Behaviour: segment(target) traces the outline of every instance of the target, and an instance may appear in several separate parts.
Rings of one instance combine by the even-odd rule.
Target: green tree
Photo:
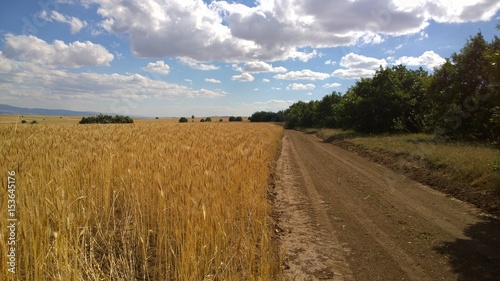
[[[291,105],[288,109],[284,111],[285,125],[286,128],[301,128],[316,127],[316,124],[314,122],[314,114],[318,101],[311,101],[307,103],[302,101],[300,101]]]
[[[117,115],[114,117],[108,115],[98,114],[100,115],[87,117],[82,117],[81,121],[78,123],[83,124],[89,124],[94,123],[103,124],[107,124],[128,123],[133,123],[133,119],[128,116]]]
[[[336,105],[340,103],[342,98],[342,94],[334,91],[329,95],[324,96],[319,102],[317,102],[314,114],[313,121],[314,125],[318,127],[327,128],[338,128],[338,117],[335,109]]]
[[[499,90],[500,80],[500,70],[497,65],[500,59],[496,55],[500,49],[500,41],[496,36],[492,43],[486,42],[480,32],[476,36],[471,37],[459,53],[455,53],[445,64],[435,71],[430,83],[429,94],[434,105],[432,109],[431,119],[433,120],[436,130],[449,137],[463,139],[491,139],[498,138],[499,133],[493,130],[491,120],[496,106],[500,106],[500,94]]]
[[[252,122],[284,122],[283,111],[280,111],[276,113],[275,112],[267,111],[260,111],[253,113],[248,119]]]
[[[333,106],[337,113],[339,126],[346,129],[353,129],[359,132],[372,133],[393,132],[399,130],[414,132],[422,131],[423,127],[425,110],[428,73],[421,68],[417,70],[410,70],[402,65],[398,65],[391,68],[380,68],[372,78],[363,78],[348,90],[346,94],[337,104]]]
[[[179,119],[179,123],[187,123],[188,121],[188,119],[184,117],[182,117]]]

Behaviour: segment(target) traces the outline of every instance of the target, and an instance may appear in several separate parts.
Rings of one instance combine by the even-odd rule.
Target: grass
[[[320,137],[327,139],[345,139],[356,144],[372,149],[379,149],[393,152],[399,154],[406,154],[421,159],[427,159],[436,167],[445,167],[454,179],[476,185],[485,185],[489,188],[495,188],[500,192],[500,173],[494,170],[495,164],[500,162],[500,150],[479,144],[463,143],[458,142],[452,143],[436,141],[434,136],[426,134],[375,135],[371,136],[361,135],[348,131],[330,129],[314,130]]]
[[[267,199],[269,168],[277,154],[283,132],[280,127],[268,124],[230,123],[203,123],[183,124],[163,123],[111,125],[39,124],[0,125],[0,167],[2,183],[6,183],[8,170],[16,170],[17,239],[16,250],[17,267],[15,275],[7,272],[7,258],[5,254],[0,255],[0,280],[281,280],[280,257],[277,243],[271,239],[270,205]],[[0,252],[7,253],[6,203],[7,189],[2,188],[0,192],[2,211],[0,222]]]
[[[31,115],[0,115],[0,124],[21,124],[21,120],[26,120],[26,124],[21,125],[30,125],[31,121],[35,121],[39,124],[77,124],[81,120],[82,116],[53,116]]]

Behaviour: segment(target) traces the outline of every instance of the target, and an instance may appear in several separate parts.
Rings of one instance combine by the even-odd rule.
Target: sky
[[[344,93],[362,77],[372,77],[377,69],[402,63],[411,69],[421,67],[430,72],[462,48],[469,38],[481,32],[488,42],[500,33],[494,26],[500,24],[500,1],[496,0],[334,0],[245,0],[237,1],[181,0],[22,0],[16,1],[0,0],[0,103],[23,107],[78,110],[135,116],[163,117],[198,116],[248,116],[257,111],[276,111],[285,109],[297,101],[318,100],[334,91]]]

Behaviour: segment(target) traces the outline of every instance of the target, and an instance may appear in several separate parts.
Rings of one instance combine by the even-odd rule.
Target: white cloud
[[[395,64],[400,64],[412,66],[424,66],[429,69],[432,69],[441,65],[445,63],[445,59],[440,56],[433,51],[427,51],[422,54],[422,55],[418,57],[414,57],[404,56],[400,58],[395,61]]]
[[[50,21],[55,21],[69,24],[71,33],[72,34],[78,33],[80,30],[88,25],[86,21],[82,21],[76,17],[72,17],[64,15],[54,10],[51,11],[50,16],[46,10],[44,10],[40,13],[40,17],[45,20]]]
[[[254,81],[255,78],[250,74],[245,72],[240,75],[233,75],[231,79],[236,81],[245,82],[249,82]]]
[[[341,84],[339,83],[328,83],[324,85],[323,84],[323,88],[336,88],[341,86]]]
[[[56,107],[65,108],[65,105],[77,103],[90,104],[102,106],[111,105],[117,100],[123,100],[138,101],[150,99],[159,99],[192,98],[196,97],[211,98],[223,96],[227,94],[221,90],[194,89],[181,85],[153,79],[137,74],[124,75],[116,74],[88,73],[90,72],[76,73],[47,68],[30,62],[11,60],[0,54],[0,92],[5,102],[26,102],[33,103],[38,106],[50,108]]]
[[[323,80],[329,78],[331,75],[327,73],[315,72],[311,70],[307,69],[306,69],[299,71],[295,71],[289,72],[285,74],[279,74],[274,76],[275,79],[284,80]]]
[[[265,78],[261,80],[263,81],[261,82],[268,83],[270,82],[270,80]]]
[[[375,73],[376,71],[372,69],[359,69],[354,68],[350,69],[339,69],[335,70],[332,74],[332,76],[339,77],[339,78],[351,80],[365,77],[372,77]]]
[[[17,58],[21,60],[35,63],[49,67],[59,66],[64,67],[76,68],[87,65],[92,66],[97,66],[108,65],[113,60],[114,56],[106,50],[103,46],[87,41],[83,42],[77,41],[67,44],[59,40],[55,40],[50,44],[34,36],[18,35],[6,34],[3,55],[8,58]]]
[[[338,62],[333,61],[329,59],[330,60],[325,61],[325,63],[323,64],[328,65],[334,65]]]
[[[148,65],[144,68],[143,68],[145,71],[157,73],[162,74],[167,74],[170,72],[170,68],[169,65],[165,64],[164,61],[160,60],[160,61],[148,63]]]
[[[312,92],[309,92],[305,95],[310,96],[314,95],[313,94]]]
[[[212,70],[217,70],[220,68],[214,65],[201,63],[195,60],[188,57],[179,57],[178,60],[180,62],[191,67],[191,68],[205,71]]]
[[[256,1],[254,6],[250,7],[240,3],[226,1],[180,0],[163,1],[157,0],[132,1],[110,0],[86,0],[86,4],[97,3],[98,14],[102,17],[101,26],[109,32],[129,35],[131,47],[134,54],[141,57],[188,57],[201,61],[214,61],[239,62],[256,60],[271,61],[290,59],[308,60],[319,55],[316,51],[306,52],[300,50],[352,45],[358,42],[374,44],[380,43],[388,36],[396,36],[418,34],[426,28],[432,20],[439,22],[467,22],[491,19],[500,9],[500,2],[491,0],[452,1],[446,0],[425,0],[408,2],[404,0],[359,0],[355,1],[307,0],[266,0]]]
[[[285,72],[288,70],[284,67],[273,67],[272,65],[262,61],[250,61],[252,62],[247,62],[241,67],[236,67],[235,69],[236,71],[252,73],[271,72]]]
[[[312,52],[305,52],[297,51],[293,51],[288,54],[288,58],[293,59],[297,59],[303,62],[308,62],[309,60],[318,56],[320,56],[323,54],[318,53],[317,50],[313,50]]]
[[[350,53],[341,58],[340,65],[347,68],[353,68],[370,69],[377,68],[381,66],[385,67],[387,65],[387,61],[384,59],[378,59],[352,53]]]
[[[420,41],[428,38],[429,36],[426,32],[422,31],[419,33],[419,37],[418,40]]]
[[[288,90],[311,90],[315,88],[315,85],[313,84],[308,84],[292,83],[293,84],[289,84],[286,88]]]
[[[192,84],[194,82],[190,79],[184,79],[185,82]]]
[[[275,112],[281,110],[285,110],[289,108],[292,104],[296,102],[295,100],[285,100],[274,99],[270,100],[261,102],[253,102],[251,105],[252,108],[254,108],[252,112],[264,110],[265,111],[271,111]]]
[[[367,44],[379,44],[383,42],[384,42],[384,38],[378,34],[372,33],[367,33],[360,38],[362,45]]]
[[[221,83],[221,81],[216,79],[210,78],[205,78],[204,81],[210,83]]]
[[[376,71],[380,66],[385,67],[389,63],[384,59],[380,59],[374,58],[352,53],[350,53],[341,58],[339,65],[347,69],[338,69],[333,72],[332,76],[338,77],[344,79],[358,79],[364,77],[370,77],[374,75]]]

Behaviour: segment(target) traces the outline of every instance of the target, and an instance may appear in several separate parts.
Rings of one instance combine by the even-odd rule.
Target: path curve
[[[285,259],[284,263],[286,280],[492,280],[500,280],[500,223],[497,219],[483,215],[469,204],[456,200],[380,165],[331,144],[325,142],[313,135],[287,130],[283,139],[282,152],[277,166],[276,197],[275,204],[282,247]]]

